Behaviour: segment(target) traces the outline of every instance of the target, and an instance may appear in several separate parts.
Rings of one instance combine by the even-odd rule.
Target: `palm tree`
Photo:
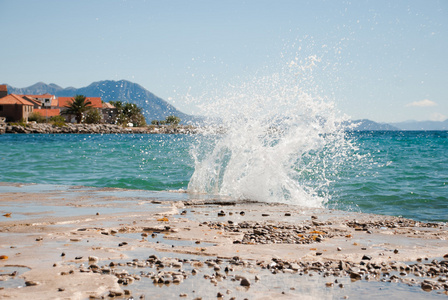
[[[77,123],[81,123],[83,116],[84,112],[85,112],[91,108],[92,104],[88,99],[87,101],[85,95],[75,95],[75,96],[70,104],[65,106],[67,109],[62,112],[62,114],[69,115],[74,115]]]

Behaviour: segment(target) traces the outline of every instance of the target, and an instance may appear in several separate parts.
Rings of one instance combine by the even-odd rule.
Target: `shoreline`
[[[51,124],[43,123],[30,123],[26,126],[18,125],[12,125],[0,124],[0,134],[193,134],[197,132],[196,127],[185,125],[150,125],[143,127],[124,127],[112,124],[72,124],[68,123],[64,126],[59,127]]]
[[[29,185],[2,183],[0,187],[0,235],[2,242],[0,248],[0,288],[0,297],[21,298],[31,294],[36,299],[60,298],[69,299],[98,299],[102,297],[120,299],[159,296],[167,298],[208,299],[221,295],[220,299],[268,299],[272,298],[289,299],[300,297],[311,299],[354,297],[361,295],[367,299],[370,295],[399,297],[417,295],[428,297],[446,296],[448,288],[448,261],[447,224],[443,223],[424,223],[402,218],[322,209],[313,209],[283,204],[235,201],[231,199],[203,198],[185,193],[147,192],[108,188]],[[393,290],[381,292],[386,287]]]

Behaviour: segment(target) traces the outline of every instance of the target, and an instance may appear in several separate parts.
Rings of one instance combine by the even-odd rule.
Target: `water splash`
[[[347,155],[347,149],[351,148],[342,125],[345,120],[335,108],[334,103],[318,94],[319,87],[313,83],[313,71],[320,60],[315,55],[301,61],[297,58],[285,64],[281,71],[271,75],[258,77],[249,82],[230,86],[215,93],[201,104],[202,114],[209,117],[210,123],[202,128],[202,133],[190,151],[195,162],[195,169],[188,186],[189,192],[225,195],[240,199],[248,199],[269,202],[283,202],[314,207],[322,206],[329,198],[328,186],[336,175],[338,167]]]

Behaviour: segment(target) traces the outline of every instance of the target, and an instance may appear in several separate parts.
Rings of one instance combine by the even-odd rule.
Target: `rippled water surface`
[[[10,182],[92,186],[97,187],[113,187],[159,191],[168,190],[187,189],[195,167],[195,162],[191,155],[191,150],[202,137],[196,136],[174,135],[46,135],[4,134],[0,136],[0,182]],[[425,221],[448,221],[448,132],[372,132],[350,133],[347,137],[356,148],[349,154],[357,157],[346,164],[338,164],[334,172],[327,172],[325,179],[329,182],[324,191],[317,191],[326,197],[326,206],[341,209],[408,217]],[[290,203],[300,204],[300,199],[288,199]],[[304,184],[312,184],[313,176],[309,176]],[[281,180],[273,176],[268,180]],[[304,181],[304,176],[295,179]]]

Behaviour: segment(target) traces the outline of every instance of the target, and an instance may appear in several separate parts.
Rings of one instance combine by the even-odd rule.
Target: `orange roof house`
[[[25,96],[22,95],[11,94],[7,96],[0,99],[0,103],[4,105],[7,104],[17,104],[21,105],[34,106],[34,103],[23,97]]]
[[[57,104],[57,100],[55,96],[47,93],[46,94],[38,95],[25,95],[25,96],[36,99],[37,100],[41,102],[42,107],[46,107],[57,106],[52,104]]]
[[[7,122],[16,121],[22,121],[20,120],[28,121],[28,115],[32,112],[34,107],[34,103],[25,98],[23,95],[10,94],[4,97],[0,98],[0,117],[5,117]]]
[[[75,97],[58,97],[58,107],[63,108],[68,106],[73,102],[73,98]],[[90,101],[92,103],[91,106],[91,107],[96,108],[102,108],[102,102],[101,97],[86,97],[86,101]]]

